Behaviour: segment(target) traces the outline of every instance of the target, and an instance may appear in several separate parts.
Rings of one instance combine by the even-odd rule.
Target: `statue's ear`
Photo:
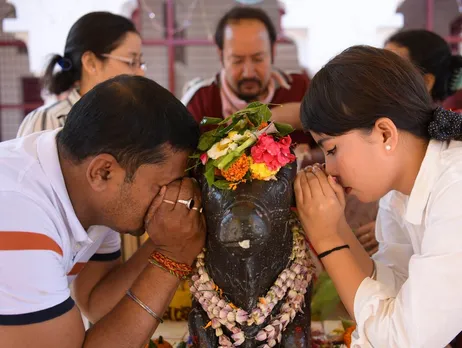
[[[282,173],[281,173],[285,178],[289,184],[288,186],[291,190],[290,195],[290,203],[291,207],[295,207],[296,205],[294,187],[293,185],[297,174],[297,164],[295,161],[282,168],[281,169]]]
[[[287,187],[290,191],[290,201],[291,207],[295,207],[295,199],[294,190],[293,186],[297,172],[297,167],[296,162],[293,162],[281,168],[277,175],[278,180],[286,180],[287,184]]]
[[[280,169],[279,173],[277,175],[278,177],[285,178],[289,183],[293,184],[294,181],[297,173],[297,166],[296,162],[293,162],[289,164]]]
[[[203,187],[203,183],[205,179],[203,173],[204,175],[204,167],[202,166],[197,166],[190,170],[190,176],[194,178],[198,182],[200,187],[202,188]]]
[[[292,207],[296,207],[296,202],[294,189],[293,191],[292,189],[291,202],[290,206]],[[293,186],[292,187],[293,189]]]

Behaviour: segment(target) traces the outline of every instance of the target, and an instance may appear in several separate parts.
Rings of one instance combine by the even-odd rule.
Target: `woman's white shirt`
[[[377,267],[377,281],[367,277],[359,287],[354,300],[354,313],[358,325],[353,337],[352,347],[418,348],[423,347],[441,348],[446,346],[462,329],[462,141],[440,142],[431,140],[413,188],[409,197],[394,190],[381,199],[376,228],[376,236],[380,246],[378,251],[373,257]]]

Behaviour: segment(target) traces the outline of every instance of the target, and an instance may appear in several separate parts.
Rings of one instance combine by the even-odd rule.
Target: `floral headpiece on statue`
[[[291,125],[270,122],[271,112],[268,105],[256,102],[250,104],[244,109],[236,112],[225,119],[206,117],[201,121],[201,126],[212,125],[217,127],[202,134],[196,152],[190,157],[197,161],[194,167],[205,165],[204,174],[209,186],[214,186],[220,189],[228,189],[235,190],[238,184],[253,180],[276,180],[276,175],[283,166],[295,161],[295,156],[290,152],[291,140],[289,134],[294,130]]]

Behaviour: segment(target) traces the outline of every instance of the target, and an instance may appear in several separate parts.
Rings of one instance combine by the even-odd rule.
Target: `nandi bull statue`
[[[193,296],[193,308],[189,316],[189,328],[195,347],[215,348],[220,347],[310,347],[310,301],[311,279],[314,270],[302,229],[291,209],[294,194],[292,186],[296,173],[295,157],[290,150],[291,140],[287,134],[292,130],[290,126],[268,122],[271,114],[267,106],[259,103],[251,103],[246,110],[239,111],[225,120],[206,118],[203,123],[217,125],[216,129],[203,133],[196,153],[193,157],[197,159],[196,176],[201,186],[203,210],[206,217],[208,235],[205,251],[197,258],[196,273],[192,276],[190,289]]]

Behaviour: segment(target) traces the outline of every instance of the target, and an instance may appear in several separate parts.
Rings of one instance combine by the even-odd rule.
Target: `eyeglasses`
[[[144,71],[148,70],[147,69],[147,66],[145,62],[140,59],[136,58],[131,58],[114,55],[108,54],[102,54],[103,57],[108,58],[114,59],[125,63],[129,66],[129,68],[134,70],[135,69],[139,68]]]

